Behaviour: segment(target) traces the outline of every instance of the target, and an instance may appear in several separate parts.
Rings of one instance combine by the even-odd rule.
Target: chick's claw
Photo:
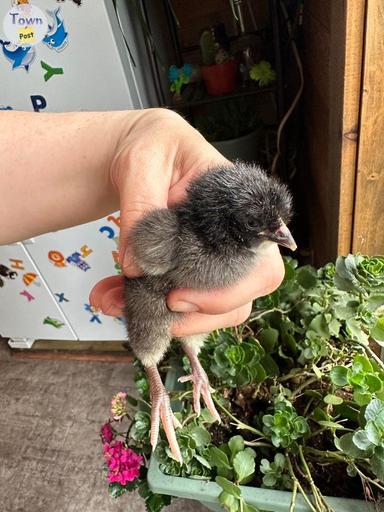
[[[221,419],[212,400],[211,391],[213,391],[210,386],[207,374],[196,357],[196,360],[191,361],[192,370],[192,374],[180,377],[178,382],[184,382],[191,381],[193,384],[193,400],[195,413],[199,416],[201,411],[200,406],[200,399],[203,398],[208,410],[213,418],[220,423]]]
[[[180,428],[181,424],[174,415],[172,411],[169,397],[161,380],[160,376],[156,367],[147,368],[149,379],[151,402],[151,425],[150,440],[153,451],[157,444],[159,435],[160,421],[161,420],[171,451],[175,459],[181,464],[183,462],[179,446],[176,437],[175,428]]]

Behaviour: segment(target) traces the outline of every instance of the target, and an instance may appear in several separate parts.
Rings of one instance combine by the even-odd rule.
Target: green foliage
[[[276,72],[272,68],[271,64],[267,61],[262,60],[251,68],[249,74],[251,79],[257,82],[260,87],[268,86],[276,80]]]
[[[262,419],[264,427],[263,426],[263,431],[271,440],[275,447],[291,448],[295,445],[297,440],[303,437],[309,430],[308,424],[305,418],[298,415],[291,403],[285,399],[280,397],[275,401],[274,410],[274,414],[265,414]]]
[[[260,472],[264,475],[262,480],[263,486],[282,490],[291,489],[292,485],[291,477],[287,473],[287,464],[286,457],[281,453],[276,453],[272,462],[271,462],[266,459],[262,459],[260,462]]]
[[[252,315],[246,324],[235,328],[216,331],[210,335],[200,354],[200,360],[215,390],[213,397],[223,421],[219,426],[204,407],[198,419],[193,411],[193,396],[190,384],[183,390],[174,391],[172,400],[182,400],[182,406],[177,415],[183,426],[176,433],[183,459],[182,466],[173,458],[163,432],[156,451],[161,470],[168,475],[215,481],[221,489],[218,499],[224,510],[232,512],[256,512],[255,508],[243,501],[241,485],[256,485],[283,490],[301,486],[300,492],[306,492],[309,486],[316,512],[327,510],[311,471],[320,464],[327,464],[331,476],[334,464],[345,466],[346,478],[358,475],[374,500],[384,488],[384,364],[368,342],[384,343],[384,287],[383,258],[348,255],[317,270],[309,266],[299,267],[294,259],[285,258],[286,277],[278,290],[255,301]],[[125,436],[128,445],[149,459],[151,452],[149,440],[150,421],[148,381],[140,366],[135,381],[141,400],[129,398],[131,424]],[[139,480],[126,486],[111,484],[110,491],[116,497],[136,488],[143,494],[149,512],[157,512],[169,502],[169,497],[152,494],[146,485],[146,468],[142,468]],[[174,359],[182,360],[179,344],[175,343],[163,367],[174,366]],[[184,358],[184,370],[190,372],[188,360]],[[112,431],[116,437],[121,433],[120,425]]]

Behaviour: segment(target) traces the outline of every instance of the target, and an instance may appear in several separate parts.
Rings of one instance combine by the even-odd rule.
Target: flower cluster
[[[127,394],[124,392],[118,392],[113,398],[111,402],[111,413],[114,420],[119,420],[128,412],[127,407],[127,403],[126,398]]]
[[[134,480],[139,476],[140,468],[143,463],[143,457],[135,452],[130,448],[126,448],[121,441],[117,441],[112,444],[105,443],[103,447],[104,454],[108,467],[108,479],[109,483],[117,482],[123,485]]]

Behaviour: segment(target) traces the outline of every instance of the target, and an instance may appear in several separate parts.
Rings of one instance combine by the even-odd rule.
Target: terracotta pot
[[[208,66],[202,66],[201,71],[202,71],[202,75],[208,94],[216,96],[232,93],[235,88],[237,79],[238,63],[236,59],[232,59],[222,64],[216,64]]]

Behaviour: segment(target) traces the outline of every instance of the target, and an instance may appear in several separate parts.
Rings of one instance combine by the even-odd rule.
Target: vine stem
[[[216,404],[234,421],[237,426],[238,429],[244,430],[248,430],[256,434],[262,438],[263,439],[267,439],[263,433],[259,430],[252,427],[240,421],[227,410],[213,395],[213,399]]]
[[[369,354],[381,367],[384,371],[384,363],[375,353],[369,346],[362,343],[356,341],[356,343],[369,353]]]
[[[293,398],[300,394],[303,389],[308,386],[320,380],[316,376],[312,378],[307,380],[295,389],[290,398],[292,399]]]
[[[295,512],[296,498],[298,486],[298,482],[296,478],[293,482],[292,497],[289,512]]]
[[[310,486],[316,503],[320,511],[325,510],[328,512],[335,512],[326,502],[324,498],[319,490],[315,484],[313,478],[306,461],[303,452],[302,446],[299,446],[298,451],[299,449],[299,456],[305,472],[305,474]]]
[[[312,512],[318,512],[311,502],[303,488],[300,483],[293,470],[292,464],[289,455],[287,451],[286,453],[286,458],[288,465],[288,470],[293,481],[302,495],[307,504]],[[293,498],[292,496],[291,507],[290,512],[291,512],[292,507],[292,505]],[[296,504],[294,503],[293,503],[294,506]]]
[[[244,441],[244,443],[246,446],[259,447],[273,448],[273,445],[269,443],[260,441]]]
[[[366,475],[354,464],[353,465],[354,469],[355,469],[363,480],[367,480],[370,483],[374,485],[382,491],[384,491],[384,487],[379,484],[378,482],[372,479]]]

